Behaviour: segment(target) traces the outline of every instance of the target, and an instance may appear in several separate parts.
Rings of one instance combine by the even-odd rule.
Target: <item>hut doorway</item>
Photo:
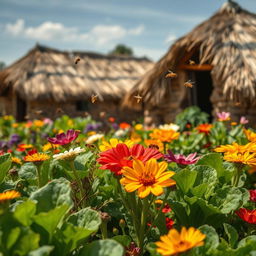
[[[213,109],[212,104],[210,98],[212,94],[213,89],[213,85],[210,71],[193,71],[191,75],[191,80],[195,82],[194,86],[193,87],[191,91],[190,89],[191,97],[191,101],[192,105],[196,105],[203,111],[209,114],[210,115],[210,119],[212,119],[212,111]]]
[[[16,102],[16,117],[17,121],[19,121],[20,122],[25,120],[25,118],[27,111],[27,106],[26,102],[17,95]]]

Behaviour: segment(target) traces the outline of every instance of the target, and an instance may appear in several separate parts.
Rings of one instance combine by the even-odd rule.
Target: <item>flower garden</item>
[[[65,115],[53,121],[47,118],[17,123],[12,116],[4,116],[0,118],[0,255],[27,255],[32,256],[55,255],[105,256],[134,256],[145,255],[158,256],[179,255],[202,256],[207,255],[256,256],[256,132],[248,126],[248,120],[242,116],[239,123],[231,121],[229,112],[218,113],[217,121],[208,124],[207,114],[201,112],[195,106],[179,114],[173,124],[166,124],[150,129],[139,123],[116,123],[114,117],[103,117],[100,123],[89,118],[71,118]]]

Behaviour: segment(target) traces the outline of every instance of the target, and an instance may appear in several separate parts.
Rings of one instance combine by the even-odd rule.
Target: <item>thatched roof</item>
[[[255,100],[256,92],[256,15],[243,9],[236,2],[230,1],[224,4],[221,9],[210,18],[196,27],[189,33],[176,41],[167,52],[154,66],[151,70],[144,75],[138,83],[134,86],[125,100],[124,105],[132,107],[131,104],[134,95],[139,94],[143,97],[144,103],[154,106],[162,105],[163,97],[172,93],[170,85],[166,83],[164,77],[169,69],[175,72],[177,70],[181,60],[185,56],[196,49],[199,51],[199,64],[207,63],[213,66],[211,73],[214,78],[222,88],[224,94],[229,100],[238,101],[247,101]]]
[[[18,93],[21,98],[28,100],[41,100],[50,99],[59,102],[72,99],[81,99],[90,97],[97,94],[100,100],[119,99],[124,96],[141,76],[153,66],[152,62],[146,58],[140,58],[120,56],[112,56],[86,52],[72,52],[60,51],[37,45],[27,53],[28,54],[10,66],[0,72],[0,94],[5,93],[11,89]],[[75,65],[75,61],[78,56],[81,60]]]

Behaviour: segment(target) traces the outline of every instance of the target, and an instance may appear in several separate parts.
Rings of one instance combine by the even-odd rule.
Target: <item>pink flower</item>
[[[218,121],[226,121],[230,120],[230,112],[220,112],[216,114],[218,119]]]
[[[256,202],[256,190],[249,190],[250,196],[250,201]]]
[[[47,138],[48,141],[53,144],[64,145],[66,145],[70,143],[75,140],[78,136],[79,135],[79,131],[76,131],[72,129],[71,129],[69,130],[68,130],[66,134],[64,133],[57,134],[56,137],[52,138]]]
[[[185,156],[180,154],[176,154],[174,155],[171,150],[168,150],[168,154],[164,155],[164,158],[169,162],[175,162],[179,164],[186,165],[188,165],[196,163],[200,158],[201,157],[196,157],[197,153],[196,152],[188,155],[189,156]]]
[[[52,125],[53,121],[49,118],[44,118],[43,121],[43,123],[48,125]]]
[[[240,124],[246,124],[250,121],[249,120],[245,118],[247,117],[242,116],[240,119]]]

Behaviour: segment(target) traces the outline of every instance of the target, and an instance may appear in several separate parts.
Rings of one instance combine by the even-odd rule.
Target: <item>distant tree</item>
[[[113,55],[120,55],[133,56],[133,50],[129,47],[123,44],[119,44],[108,54]]]
[[[4,69],[6,65],[5,64],[4,62],[0,61],[0,70]]]

